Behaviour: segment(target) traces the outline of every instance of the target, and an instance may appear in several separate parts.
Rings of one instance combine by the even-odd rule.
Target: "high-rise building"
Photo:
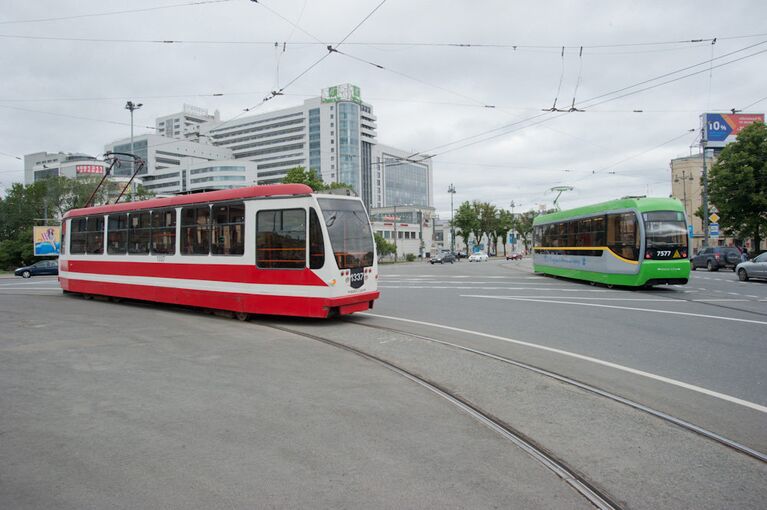
[[[207,122],[214,122],[219,120],[219,113],[217,109],[212,116],[207,110],[192,105],[184,104],[181,112],[169,115],[158,117],[155,122],[156,126],[156,134],[170,138],[189,138],[193,139],[198,136],[200,124]]]

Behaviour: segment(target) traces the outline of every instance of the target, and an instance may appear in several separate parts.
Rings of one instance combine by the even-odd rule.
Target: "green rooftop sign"
[[[358,86],[349,84],[340,85],[329,87],[322,90],[321,101],[324,103],[336,103],[340,101],[350,101],[358,103],[362,103],[361,98],[360,89]]]

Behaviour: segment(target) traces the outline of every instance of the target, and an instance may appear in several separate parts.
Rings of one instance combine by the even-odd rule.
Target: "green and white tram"
[[[539,216],[534,219],[533,240],[533,267],[536,272],[613,285],[640,287],[664,284],[686,284],[689,278],[690,268],[687,224],[682,204],[677,199],[661,198],[626,197],[617,200]]]

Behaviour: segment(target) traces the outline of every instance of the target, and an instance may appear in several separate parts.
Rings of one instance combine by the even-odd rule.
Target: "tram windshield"
[[[346,269],[369,266],[373,265],[374,251],[373,238],[368,217],[360,201],[320,198],[318,202],[321,209],[336,261],[340,269]]]
[[[674,211],[657,211],[644,213],[643,217],[645,226],[646,246],[645,259],[660,259],[686,258],[688,247],[688,231],[683,213]]]

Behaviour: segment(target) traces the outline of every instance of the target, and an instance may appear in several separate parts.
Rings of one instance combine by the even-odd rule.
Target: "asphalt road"
[[[767,464],[632,408],[500,361],[482,357],[461,348],[475,349],[550,370],[647,405],[763,452],[767,451],[766,365],[767,283],[740,283],[732,272],[694,272],[690,285],[643,291],[609,289],[532,274],[529,261],[431,265],[421,263],[381,266],[381,297],[373,311],[339,321],[313,321],[259,317],[246,324],[193,311],[142,304],[119,304],[62,296],[53,279],[0,280],[0,502],[12,508],[189,507],[518,507],[579,508],[585,501],[531,458],[457,409],[400,376],[349,353],[269,326],[321,336],[374,355],[435,383],[503,421],[582,474],[624,508],[762,508],[767,495]]]
[[[423,332],[440,333],[493,351],[513,349],[524,360],[608,389],[733,437],[763,451],[767,451],[767,303],[767,281],[740,282],[732,271],[712,272],[694,271],[688,285],[657,287],[651,290],[609,289],[575,281],[551,278],[532,273],[530,259],[519,261],[492,260],[486,263],[462,263],[443,265],[417,264],[382,267],[380,285],[383,296],[373,313],[431,324],[404,323]],[[446,327],[492,335],[564,351],[561,355],[532,348],[521,350],[508,342],[457,332]],[[618,367],[586,361],[576,356],[586,357]]]

